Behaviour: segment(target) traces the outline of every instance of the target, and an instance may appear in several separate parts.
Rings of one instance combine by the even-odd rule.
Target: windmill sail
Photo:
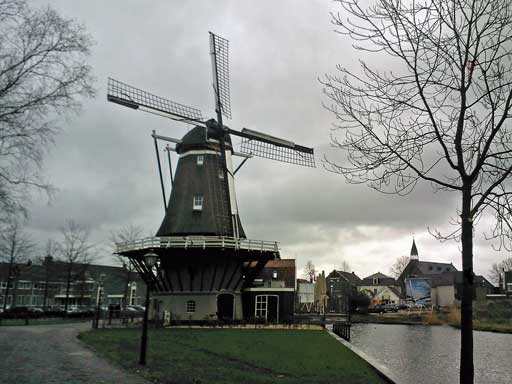
[[[311,167],[315,167],[314,150],[311,148],[298,145],[293,142],[255,131],[244,128],[241,132],[229,129],[228,130],[229,133],[242,137],[240,152],[246,154],[270,159],[293,164]]]
[[[217,112],[221,112],[223,116],[231,119],[230,89],[229,78],[229,41],[221,37],[210,32],[210,51],[212,60],[213,82],[215,97],[215,107]]]
[[[188,123],[194,124],[203,123],[202,114],[200,110],[177,103],[160,97],[148,92],[139,89],[109,77],[107,89],[107,100],[133,109],[137,109],[141,108],[149,112],[156,113],[175,120],[179,120]]]

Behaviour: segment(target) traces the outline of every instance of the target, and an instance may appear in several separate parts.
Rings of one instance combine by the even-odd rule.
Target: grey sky
[[[326,172],[322,167],[322,155],[343,161],[342,154],[329,148],[329,136],[334,117],[322,107],[322,87],[318,80],[325,72],[333,73],[337,64],[357,70],[357,55],[346,38],[333,32],[329,12],[337,9],[332,1],[193,1],[62,1],[49,2],[62,14],[82,21],[95,40],[91,61],[97,81],[98,98],[85,102],[82,114],[61,123],[63,129],[45,162],[45,174],[59,190],[50,206],[38,198],[33,205],[29,228],[40,241],[58,237],[58,229],[68,217],[91,227],[93,241],[100,243],[102,262],[113,262],[108,249],[109,232],[127,223],[140,224],[148,234],[155,232],[164,217],[151,132],[180,138],[190,127],[155,116],[130,110],[106,101],[106,81],[109,76],[175,101],[201,109],[206,118],[214,115],[208,37],[210,30],[230,40],[231,99],[233,119],[226,124],[236,129],[251,128],[316,148],[318,169],[309,169],[256,158],[250,160],[238,174],[236,189],[242,222],[249,238],[280,241],[283,257],[297,257],[299,274],[308,259],[321,269],[329,270],[347,260],[358,275],[363,276],[379,271],[387,273],[395,258],[408,254],[414,232],[421,259],[451,262],[460,267],[458,243],[438,243],[428,234],[427,227],[453,230],[447,223],[455,213],[457,195],[434,194],[426,184],[405,198],[380,194],[363,185],[347,185],[343,177]],[[477,272],[486,274],[491,264],[510,255],[497,252],[477,234],[474,266]]]

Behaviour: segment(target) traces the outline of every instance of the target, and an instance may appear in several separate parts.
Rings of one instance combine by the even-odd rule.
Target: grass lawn
[[[146,378],[158,383],[202,383],[309,383],[347,383],[386,383],[365,362],[323,331],[282,330],[196,329],[151,329],[149,333],[147,365],[143,370],[137,365],[139,348],[140,329],[103,329],[85,332],[80,335],[81,340],[101,355],[130,370],[136,370]]]
[[[47,325],[62,324],[91,321],[91,319],[75,318],[44,318],[40,319],[28,319],[28,325]],[[27,325],[25,319],[1,319],[0,326],[22,326]]]

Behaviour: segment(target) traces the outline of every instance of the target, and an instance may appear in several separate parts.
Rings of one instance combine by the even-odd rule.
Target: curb
[[[326,332],[338,341],[357,355],[361,358],[376,371],[379,376],[380,376],[390,384],[400,384],[399,380],[394,375],[387,367],[378,362],[367,354],[343,339],[334,333],[331,329],[325,328]]]

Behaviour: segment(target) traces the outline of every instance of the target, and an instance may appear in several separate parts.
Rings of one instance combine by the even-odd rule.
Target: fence
[[[351,323],[343,321],[338,321],[333,324],[333,332],[345,340],[350,342],[350,335]]]

